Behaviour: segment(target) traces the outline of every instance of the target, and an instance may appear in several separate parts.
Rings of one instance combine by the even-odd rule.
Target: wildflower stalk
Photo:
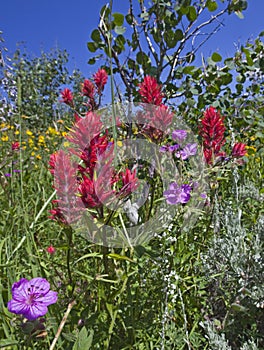
[[[119,308],[117,307],[120,305],[121,301],[121,297],[125,290],[127,285],[128,279],[128,277],[126,277],[124,281],[121,289],[118,295],[118,298],[116,308],[114,312],[112,313],[111,314],[111,322],[108,331],[108,338],[105,343],[105,349],[109,349],[114,327],[115,323]]]
[[[61,333],[69,315],[73,307],[76,303],[76,302],[74,299],[72,302],[68,304],[68,307],[66,311],[58,328],[57,332],[49,349],[50,350],[54,350],[55,348],[55,346]]]
[[[107,41],[109,61],[110,75],[111,96],[112,112],[112,123],[114,146],[114,152],[115,156],[114,161],[116,165],[117,163],[117,158],[116,160],[117,150],[117,139],[116,118],[116,110],[115,106],[114,87],[114,77],[113,73],[112,56],[112,34],[111,30],[108,30],[104,20],[104,15],[103,15],[101,20],[101,24],[104,28],[103,29],[106,34],[106,39]],[[114,1],[110,0],[109,5],[110,12],[109,13],[109,23],[111,23],[111,19],[113,2]]]
[[[69,281],[69,283],[72,287],[72,276],[70,263],[71,257],[71,252],[72,240],[73,232],[72,234],[72,229],[69,225],[69,227],[66,233],[67,234],[68,244],[67,251],[66,262],[68,275]]]
[[[21,80],[19,76],[18,75],[17,86],[17,103],[19,119],[19,142],[21,146],[22,144],[22,120],[21,116],[22,112],[21,107],[22,103]],[[23,184],[23,180],[22,161],[22,149],[21,147],[19,154],[20,173],[20,184],[21,198],[22,208],[24,208],[24,201]]]

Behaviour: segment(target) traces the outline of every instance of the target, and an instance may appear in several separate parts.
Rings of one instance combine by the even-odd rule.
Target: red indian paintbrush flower
[[[216,109],[210,106],[205,112],[203,117],[201,121],[200,131],[200,135],[202,138],[204,153],[205,158],[207,163],[211,164],[216,157],[220,157],[225,155],[225,152],[221,152],[221,149],[225,142],[225,138],[224,134],[225,132],[224,119]]]
[[[135,191],[139,184],[138,182],[138,178],[136,176],[136,168],[132,173],[127,167],[126,171],[121,173],[121,177],[123,186],[120,191],[119,195],[126,196],[130,195],[133,191]]]
[[[97,88],[98,89],[98,93],[101,94],[102,90],[103,91],[108,79],[108,77],[107,72],[103,69],[99,69],[93,76],[94,81]]]
[[[143,81],[143,82],[139,84],[139,94],[140,94],[142,98],[142,102],[159,106],[162,104],[163,93],[162,95],[161,91],[161,87],[157,82],[155,78],[150,76],[146,76]]]
[[[65,88],[61,93],[62,98],[62,102],[63,102],[68,105],[71,106],[73,106],[73,96],[71,90],[67,88]]]
[[[237,143],[235,144],[234,145],[232,151],[232,157],[237,158],[242,157],[247,154],[246,145],[243,143]]]
[[[159,106],[153,110],[152,115],[152,119],[151,117],[150,124],[151,126],[164,131],[168,129],[172,122],[173,116],[173,115],[166,105],[161,105]]]
[[[81,166],[80,165],[79,170],[82,172],[88,172],[91,178],[93,176],[93,172],[97,161],[99,157],[103,154],[109,145],[108,136],[107,134],[100,136],[98,133],[90,143],[90,145],[84,149],[81,153],[80,158],[84,161],[85,169]]]
[[[54,171],[56,163],[56,157],[57,153],[56,152],[50,155],[50,159],[48,163],[50,167],[49,170],[52,175],[54,175]]]
[[[63,150],[59,150],[56,154],[52,155],[49,163],[51,167],[51,171],[54,177],[54,187],[57,192],[57,199],[52,201],[52,202],[55,207],[50,211],[52,215],[50,219],[58,220],[65,224],[70,224],[74,222],[81,216],[81,212],[83,209],[83,205],[81,199],[76,195],[78,191],[78,185],[76,171],[77,165],[72,163],[70,158]]]
[[[82,85],[82,92],[84,96],[86,96],[91,99],[94,99],[95,92],[95,88],[94,84],[90,81],[91,80],[85,79]]]
[[[67,137],[68,141],[75,145],[77,149],[81,152],[88,146],[94,137],[95,137],[101,132],[103,125],[101,121],[100,122],[100,118],[96,113],[92,112],[88,112],[85,117],[86,118],[80,118],[80,119],[74,126],[70,132]]]
[[[13,142],[11,146],[12,151],[16,151],[20,149],[20,143],[18,142]]]

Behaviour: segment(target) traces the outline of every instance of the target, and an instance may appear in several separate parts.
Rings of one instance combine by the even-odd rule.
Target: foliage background
[[[264,63],[262,35],[240,46],[233,57],[223,59],[220,53],[214,53],[199,66],[194,61],[195,48],[180,48],[181,59],[177,56],[165,67],[140,47],[136,32],[151,38],[163,54],[179,49],[184,31],[174,30],[180,23],[173,15],[184,18],[186,28],[195,21],[198,11],[196,1],[181,1],[173,11],[171,1],[153,1],[144,12],[140,6],[125,16],[103,9],[104,23],[92,32],[88,47],[95,55],[101,53],[100,60],[108,71],[115,74],[117,98],[138,100],[137,85],[142,79],[142,73],[153,75],[163,84],[168,103],[195,131],[205,108],[212,105],[225,115],[227,148],[236,140],[248,144],[248,154],[242,165],[222,164],[210,173],[210,206],[206,207],[195,227],[189,232],[180,234],[177,228],[153,239],[148,245],[125,250],[106,251],[47,218],[52,194],[52,178],[48,171],[49,156],[58,148],[73,121],[72,112],[58,102],[60,90],[67,84],[78,94],[83,76],[78,70],[69,74],[67,67],[67,53],[58,49],[33,58],[27,53],[19,50],[8,60],[4,53],[1,67],[0,190],[1,195],[0,230],[1,298],[0,309],[1,325],[0,329],[1,347],[8,349],[51,349],[52,342],[65,312],[70,307],[68,318],[56,345],[60,349],[260,349],[264,349],[263,328],[263,265],[263,77]],[[45,323],[45,329],[32,332],[32,328],[7,311],[6,305],[11,296],[11,284],[23,277],[31,278],[44,276],[60,294],[59,303],[50,307]],[[226,6],[228,12],[242,12],[246,6],[246,1],[206,1],[208,15]],[[20,152],[11,152],[11,142],[20,141]],[[57,252],[51,256],[45,249],[52,244]],[[174,34],[160,37],[159,32],[165,30]],[[136,25],[132,14],[142,13]],[[169,67],[177,60],[172,72]],[[131,28],[124,33],[123,27]],[[133,53],[128,57],[127,50]]]

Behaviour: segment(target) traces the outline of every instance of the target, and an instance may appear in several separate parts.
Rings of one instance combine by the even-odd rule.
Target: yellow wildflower
[[[245,146],[245,147],[249,152],[251,154],[255,153],[257,151],[256,147],[252,146]]]
[[[34,134],[29,130],[27,130],[26,133],[28,136],[32,136]]]
[[[15,135],[19,135],[20,131],[19,133],[19,130],[16,130],[14,133]]]
[[[39,143],[41,144],[45,144],[45,139],[43,135],[39,135],[38,140]]]
[[[5,142],[9,140],[9,139],[8,135],[3,135],[1,138],[2,141]]]
[[[36,159],[40,160],[41,159],[42,159],[41,155],[37,154],[36,157]]]
[[[54,128],[52,127],[49,127],[46,133],[54,136],[57,135],[61,134]]]
[[[67,133],[67,132],[64,131],[60,134],[64,137],[66,137]]]
[[[34,140],[31,138],[29,138],[28,141],[29,146],[32,147],[33,147],[34,143]]]

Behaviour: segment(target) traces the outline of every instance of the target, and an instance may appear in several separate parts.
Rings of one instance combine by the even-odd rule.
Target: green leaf
[[[114,24],[117,26],[123,26],[124,20],[124,15],[120,13],[113,13],[114,20]]]
[[[143,12],[140,14],[140,18],[141,17],[143,21],[148,21],[149,19],[149,13],[147,12]]]
[[[136,64],[134,60],[130,59],[128,59],[127,64],[129,68],[130,69],[134,69],[135,68],[135,64]]]
[[[107,256],[116,260],[126,260],[131,262],[136,263],[135,261],[130,258],[126,256],[118,255],[120,254],[111,253],[107,255]]]
[[[149,61],[149,57],[143,52],[138,52],[136,56],[136,60],[138,64],[143,65],[147,64]]]
[[[243,19],[244,19],[244,16],[241,11],[235,11],[235,15],[236,14],[238,18]]]
[[[215,62],[220,62],[222,60],[222,56],[216,52],[214,52],[211,57],[214,63]]]
[[[95,29],[91,34],[91,36],[92,40],[96,42],[100,42],[101,41],[101,37],[100,33],[98,29]]]
[[[214,12],[216,9],[217,11],[218,5],[216,1],[208,0],[206,4],[206,6],[210,12]]]
[[[236,303],[232,303],[231,305],[231,309],[238,312],[245,312],[247,311],[246,307],[245,307],[241,305]]]
[[[83,327],[79,333],[77,338],[73,346],[72,350],[88,350],[91,348],[94,332],[92,329],[88,337],[88,333],[85,327]]]
[[[0,348],[4,348],[9,347],[14,345],[18,345],[19,343],[19,341],[13,340],[4,339],[0,340]]]
[[[246,77],[242,74],[241,74],[236,77],[236,81],[240,83],[244,83],[246,79]]]
[[[192,22],[196,20],[197,16],[196,10],[194,6],[190,6],[189,9],[189,10],[187,14],[187,18],[190,19],[188,20]]]
[[[121,26],[115,26],[114,30],[116,34],[121,35],[123,35],[125,33],[126,29],[125,27]]]
[[[110,14],[110,10],[108,5],[104,5],[100,11],[100,15],[105,18],[108,18]]]
[[[98,45],[94,42],[88,42],[87,45],[89,51],[92,52],[96,52],[97,48],[98,50]]]
[[[96,63],[96,59],[94,58],[90,58],[92,59],[89,59],[87,63],[90,65],[92,65]]]
[[[102,57],[101,53],[100,55],[97,55],[93,57],[88,60],[88,64],[92,65],[96,63],[96,61],[97,61],[102,58]]]
[[[192,52],[188,52],[186,55],[186,62],[191,63],[195,60],[195,54],[191,51]]]
[[[133,21],[133,16],[129,14],[125,16],[125,18],[128,24],[131,25],[132,25]]]
[[[195,67],[196,66],[186,66],[186,68],[185,66],[183,70],[184,74],[191,74],[193,71]]]
[[[189,10],[189,6],[191,2],[189,1],[184,1],[182,5],[179,9],[178,12],[182,15],[187,15]]]
[[[171,30],[165,31],[164,35],[164,39],[169,49],[170,48],[174,48],[176,46],[177,40],[176,41],[175,36],[173,30],[169,29]]]
[[[89,253],[84,255],[75,261],[73,265],[74,265],[81,261],[85,259],[92,258],[102,258],[103,255],[99,253],[95,252],[91,253]]]
[[[182,30],[178,29],[177,29],[174,34],[174,36],[175,40],[179,41],[183,39],[183,34]]]

